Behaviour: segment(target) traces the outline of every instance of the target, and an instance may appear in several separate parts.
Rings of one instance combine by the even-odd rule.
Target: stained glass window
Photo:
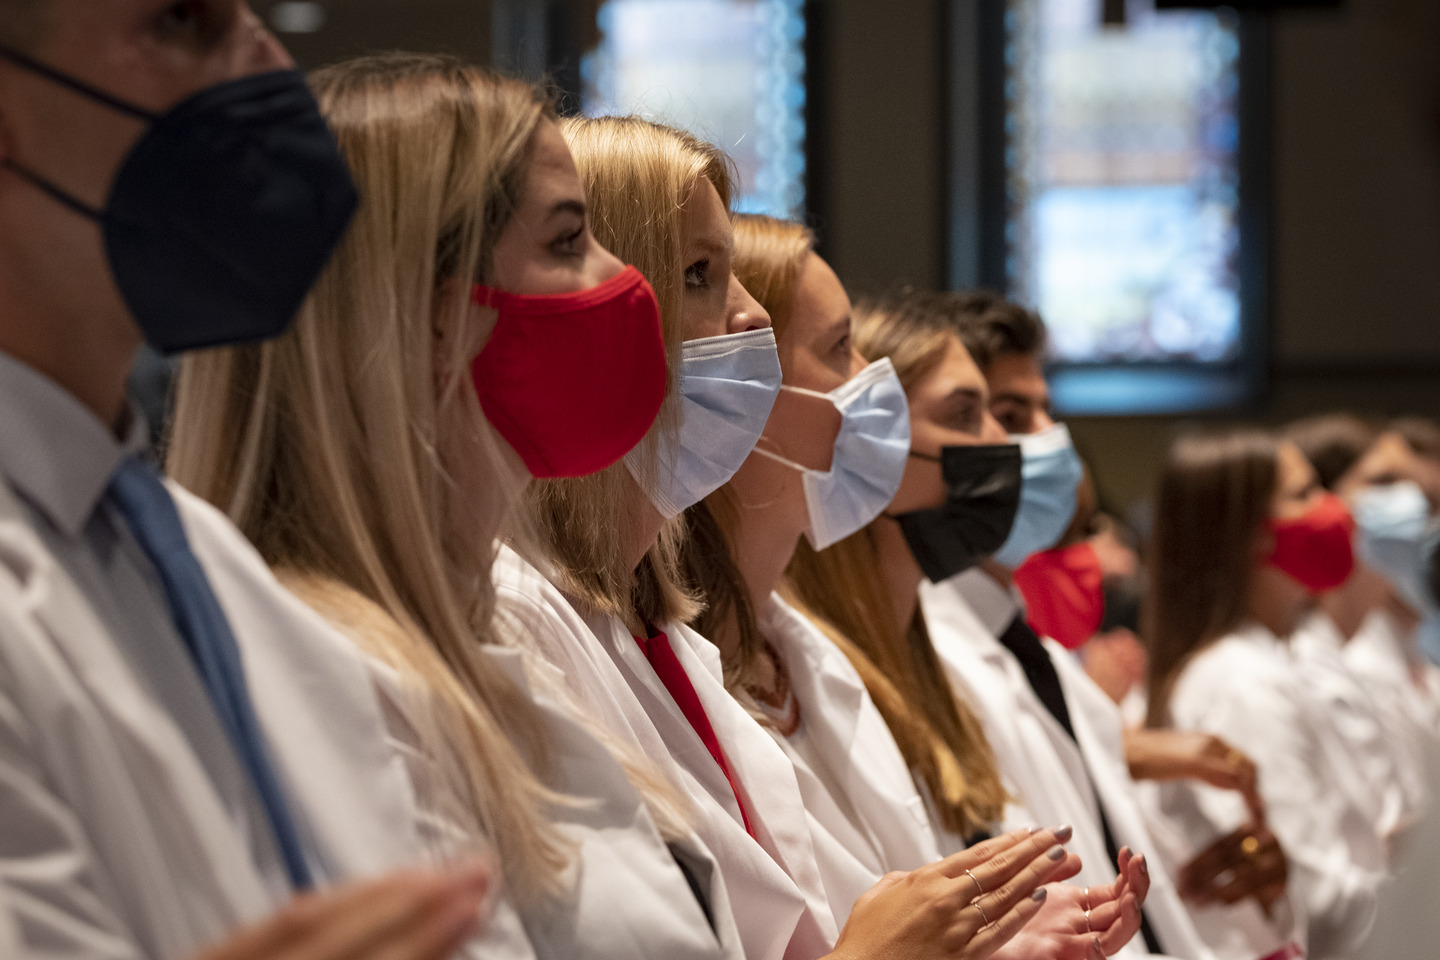
[[[584,112],[590,115],[633,113],[682,127],[722,147],[736,160],[741,181],[735,209],[784,217],[802,216],[804,205],[805,74],[803,0],[608,0],[599,7],[600,45],[582,66]]]
[[[1233,16],[1206,12],[1154,10],[1152,0],[1131,0],[1124,25],[1103,25],[1101,0],[1008,0],[1006,19],[1006,275],[1012,297],[1038,308],[1051,331],[1057,402],[1077,412],[1126,412],[1130,409],[1178,409],[1225,405],[1235,392],[1189,394],[1165,373],[1185,370],[1194,374],[1234,367],[1243,360],[1239,208],[1239,35]],[[1110,368],[1110,379],[1064,377],[1064,373]],[[1125,373],[1135,395],[1126,400]],[[1087,392],[1068,389],[1083,382]]]

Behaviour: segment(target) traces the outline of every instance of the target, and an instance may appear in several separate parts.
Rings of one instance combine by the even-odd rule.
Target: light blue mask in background
[[[1012,569],[1019,567],[1031,554],[1054,546],[1072,521],[1077,506],[1078,488],[1083,476],[1083,467],[1065,424],[1055,424],[1045,430],[1032,434],[1011,436],[1010,442],[1020,444],[1023,458],[1021,501],[1010,535],[993,557],[996,561]]]

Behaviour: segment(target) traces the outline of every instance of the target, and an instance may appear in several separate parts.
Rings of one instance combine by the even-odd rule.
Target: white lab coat
[[[152,697],[112,641],[105,622],[31,532],[29,514],[0,482],[0,830],[29,838],[33,856],[0,866],[0,895],[23,943],[51,957],[177,960],[277,911],[284,898],[261,875],[185,734]],[[182,522],[239,642],[253,703],[275,768],[320,885],[371,876],[423,861],[418,808],[403,762],[387,745],[381,707],[366,667],[343,638],[277,584],[258,555],[222,514],[171,484]],[[476,945],[485,957],[533,957],[513,912],[502,899],[486,936]]]
[[[1020,609],[1017,599],[977,569],[940,584],[921,585],[922,610],[930,636],[949,680],[980,715],[1007,786],[1019,804],[1007,810],[1007,828],[1037,823],[1045,826],[1074,825],[1075,837],[1068,846],[1083,859],[1082,873],[1071,883],[1093,886],[1114,882],[1116,869],[1106,852],[1097,803],[1102,803],[1118,844],[1146,854],[1155,848],[1124,759],[1121,722],[1117,708],[1059,645],[1048,645],[1065,693],[1076,737],[1073,742],[1032,690],[1017,659],[996,639]],[[1179,898],[1165,864],[1152,855],[1147,858],[1152,885],[1144,910],[1168,955],[1195,960],[1209,960],[1212,956]],[[1136,958],[1150,955],[1138,935],[1115,956]]]
[[[788,738],[771,727],[770,732],[794,762],[806,807],[828,835],[843,846],[866,872],[856,875],[847,895],[831,897],[837,917],[847,917],[854,902],[887,872],[913,870],[942,858],[930,814],[889,728],[848,658],[820,629],[774,594],[758,613],[759,627],[784,664],[792,694],[800,708],[800,728]],[[828,890],[835,884],[831,877],[845,876],[845,866],[825,867],[825,844],[816,841]]]
[[[792,863],[777,855],[772,833],[762,834],[763,846],[746,833],[729,784],[654,674],[635,640],[617,623],[597,619],[598,634],[541,571],[504,546],[494,567],[498,614],[505,638],[539,654],[558,669],[567,690],[581,708],[656,764],[693,804],[693,825],[700,840],[715,858],[731,903],[746,957],[752,960],[803,960],[824,955],[835,940],[835,926],[812,853]],[[679,629],[669,633],[676,655],[688,669],[734,770],[751,797],[752,815],[777,791],[784,800],[786,777],[797,795],[792,767],[774,770],[775,745],[756,723],[741,711],[744,720],[765,750],[734,749],[738,704],[726,693],[716,710],[715,680]],[[785,826],[781,834],[790,839],[797,832]],[[810,840],[806,831],[794,843]]]
[[[1379,703],[1350,668],[1344,657],[1345,639],[1329,616],[1319,610],[1311,614],[1290,639],[1293,663],[1310,695],[1317,701],[1320,714],[1328,719],[1345,750],[1336,760],[1349,762],[1349,772],[1341,784],[1360,808],[1371,816],[1377,833],[1384,839],[1418,821],[1424,802],[1424,771],[1413,741],[1391,736]]]
[[[1317,959],[1350,957],[1366,937],[1375,913],[1377,891],[1384,877],[1385,850],[1369,816],[1357,804],[1352,784],[1345,782],[1358,775],[1346,758],[1346,747],[1306,686],[1285,644],[1259,624],[1250,624],[1194,653],[1174,684],[1168,709],[1175,728],[1211,732],[1242,748],[1257,765],[1259,790],[1266,805],[1268,823],[1280,841],[1290,863],[1290,894],[1307,917],[1309,955]],[[1204,789],[1186,785],[1166,785],[1196,792],[1192,819],[1182,822],[1196,854],[1214,837],[1240,826],[1244,815],[1208,800]]]
[[[587,730],[585,722],[564,697],[552,666],[533,655],[509,646],[485,645],[477,650],[486,670],[508,678],[533,708],[531,720],[545,749],[544,762],[531,758],[534,772],[548,788],[567,797],[542,811],[570,846],[571,863],[562,876],[563,891],[516,907],[537,956],[541,958],[607,960],[684,957],[696,960],[734,960],[742,956],[729,903],[712,859],[693,835],[668,847],[616,757]],[[459,854],[475,839],[445,820],[446,801],[434,793],[445,766],[425,753],[429,745],[418,733],[435,725],[431,692],[412,675],[395,670],[380,659],[370,659],[371,668],[393,707],[386,717],[398,751],[409,760],[422,805],[433,809],[434,845],[443,856]],[[319,609],[364,650],[376,643],[374,618],[386,616],[361,596],[325,594]],[[676,860],[685,862],[707,906],[702,909]],[[296,588],[302,599],[311,596],[303,583]],[[715,919],[714,930],[706,916],[707,908]]]

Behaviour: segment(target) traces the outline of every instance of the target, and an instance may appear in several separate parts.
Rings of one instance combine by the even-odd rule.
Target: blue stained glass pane
[[[1103,386],[1111,404],[1164,395],[1165,405],[1204,400],[1207,390],[1195,388],[1155,393],[1165,364],[1233,369],[1242,345],[1239,279],[1238,152],[1238,35],[1231,19],[1211,13],[1155,11],[1148,0],[1131,0],[1125,27],[1102,26],[1100,0],[1009,0],[1007,15],[1007,266],[1010,295],[1039,309],[1052,333],[1052,360],[1065,368],[1108,370],[1137,360],[1148,364],[1145,377],[1085,377],[1086,390]]]
[[[602,41],[582,66],[584,112],[591,116],[631,113],[684,128],[728,151],[741,175],[735,209],[784,217],[804,216],[805,73],[803,0],[608,0],[598,9]]]

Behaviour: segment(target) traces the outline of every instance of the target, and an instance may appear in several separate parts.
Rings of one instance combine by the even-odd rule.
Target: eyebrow
[[[552,218],[563,213],[571,213],[583,219],[586,215],[587,209],[585,203],[572,199],[565,199],[554,204],[550,209],[547,218]]]
[[[942,402],[950,402],[962,399],[968,399],[978,401],[983,401],[983,391],[973,387],[957,387],[951,391],[944,397]]]
[[[721,241],[718,235],[698,237],[693,243],[694,247],[712,255],[720,255],[733,257],[735,247],[732,235]]]
[[[1003,400],[1025,405],[1031,405],[1036,403],[1035,399],[1029,395],[1011,392],[999,392],[991,395],[991,403]],[[1048,396],[1037,404],[1048,411],[1052,405]]]

